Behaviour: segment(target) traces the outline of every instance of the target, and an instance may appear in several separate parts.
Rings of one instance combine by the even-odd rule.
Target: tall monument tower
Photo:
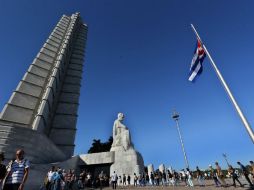
[[[83,23],[79,13],[76,13],[70,16],[63,15],[39,52],[15,90],[3,109],[0,116],[0,151],[7,152],[7,156],[11,157],[11,152],[14,152],[16,148],[24,148],[31,160],[36,160],[36,162],[46,162],[63,160],[72,156],[75,147],[74,143],[76,131],[77,114],[79,103],[79,99],[83,66],[84,58],[84,52],[87,35],[87,25]],[[36,158],[36,152],[45,154],[47,158],[40,158]]]

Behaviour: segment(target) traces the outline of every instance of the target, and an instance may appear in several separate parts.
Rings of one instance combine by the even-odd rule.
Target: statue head
[[[122,113],[118,113],[118,120],[122,121],[124,118],[124,114]]]

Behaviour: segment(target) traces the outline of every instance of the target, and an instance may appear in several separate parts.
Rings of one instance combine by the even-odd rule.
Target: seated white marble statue
[[[129,149],[129,148],[133,146],[131,142],[131,140],[130,133],[128,129],[122,122],[124,119],[124,114],[122,113],[118,113],[118,118],[114,121],[113,130],[113,142],[112,147],[123,147],[125,151]]]

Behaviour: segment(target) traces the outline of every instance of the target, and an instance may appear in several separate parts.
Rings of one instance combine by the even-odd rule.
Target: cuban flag
[[[198,40],[197,43],[197,45],[194,52],[194,56],[191,63],[189,78],[188,80],[192,82],[194,82],[195,78],[202,73],[203,67],[202,69],[202,64],[204,59],[206,56],[205,52],[201,44],[200,40]]]

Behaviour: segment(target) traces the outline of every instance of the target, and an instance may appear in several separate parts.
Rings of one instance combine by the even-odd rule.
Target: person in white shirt
[[[114,170],[112,177],[111,175],[111,180],[113,189],[116,189],[117,181],[118,177],[115,171]]]
[[[24,150],[20,149],[16,151],[16,158],[15,160],[10,162],[9,166],[7,168],[7,176],[3,190],[23,190],[24,188],[25,183],[28,177],[28,175],[30,164],[28,160],[23,158],[25,153]]]
[[[56,172],[56,170],[55,166],[52,166],[50,171],[47,173],[48,183],[46,185],[46,189],[49,190],[50,190],[53,182],[52,179]]]
[[[188,181],[187,179],[188,183],[188,184],[190,187],[194,187],[194,185],[192,181],[192,176],[190,172],[189,168],[186,168],[186,174],[188,178],[187,177]]]

